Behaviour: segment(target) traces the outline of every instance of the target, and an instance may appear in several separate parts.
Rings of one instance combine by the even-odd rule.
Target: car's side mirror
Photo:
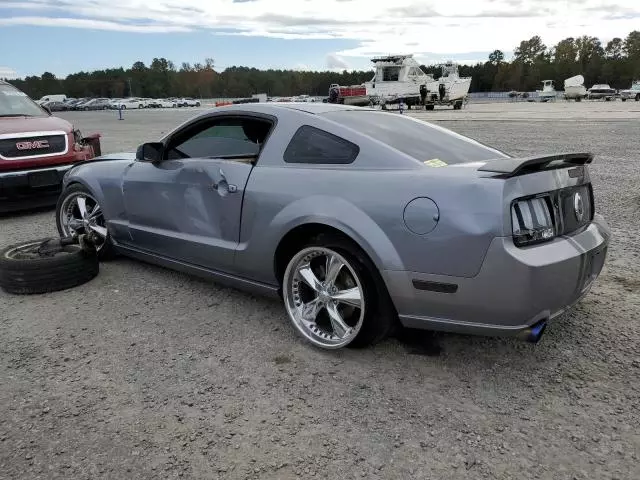
[[[161,161],[164,151],[164,144],[160,142],[149,142],[151,143],[146,143],[139,146],[136,153],[136,159],[140,161],[153,162],[157,162]]]
[[[52,115],[52,113],[49,107],[45,105],[40,107],[42,108],[50,115]]]

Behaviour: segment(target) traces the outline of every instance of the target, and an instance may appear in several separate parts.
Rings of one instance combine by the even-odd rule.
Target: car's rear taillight
[[[511,209],[512,227],[514,244],[517,246],[525,246],[545,242],[553,239],[556,235],[556,225],[551,196],[546,195],[532,198],[518,200],[513,203]]]

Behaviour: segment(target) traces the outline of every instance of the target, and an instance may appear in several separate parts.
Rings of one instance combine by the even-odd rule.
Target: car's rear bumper
[[[0,213],[4,213],[45,206],[54,205],[61,191],[63,175],[77,163],[7,172],[0,171]]]
[[[573,236],[560,238],[548,243],[525,248],[517,248],[509,237],[496,237],[490,245],[479,273],[473,278],[452,277],[401,271],[383,271],[384,278],[403,325],[416,328],[488,335],[515,335],[540,321],[553,319],[578,302],[590,289],[592,283],[602,270],[610,237],[610,229],[602,217],[597,215],[587,229]]]

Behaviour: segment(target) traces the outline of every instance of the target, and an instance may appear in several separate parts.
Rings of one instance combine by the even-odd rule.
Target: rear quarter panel
[[[503,182],[478,176],[475,168],[432,168],[404,155],[382,143],[318,116],[293,111],[278,116],[278,123],[249,179],[244,199],[239,248],[236,255],[236,265],[241,275],[268,283],[276,283],[273,256],[279,242],[293,227],[309,223],[321,223],[337,228],[359,243],[380,270],[401,270],[466,277],[474,276],[479,270],[492,239],[503,234]],[[296,130],[303,124],[315,126],[358,144],[360,152],[355,162],[348,165],[308,165],[283,162],[283,153]],[[438,205],[440,216],[436,228],[426,235],[415,235],[406,226],[403,219],[405,206],[416,197],[429,197]]]

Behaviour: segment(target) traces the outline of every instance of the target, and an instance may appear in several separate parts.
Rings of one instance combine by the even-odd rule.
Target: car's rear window
[[[392,113],[388,112],[347,110],[324,113],[325,117],[380,141],[422,162],[437,161],[448,165],[508,157],[505,153],[469,138],[434,125],[414,119],[406,115]]]

